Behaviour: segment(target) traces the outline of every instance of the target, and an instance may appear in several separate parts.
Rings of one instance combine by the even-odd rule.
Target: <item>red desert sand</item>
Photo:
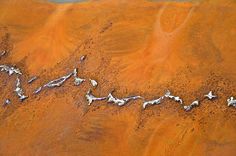
[[[236,96],[236,70],[235,66],[236,56],[236,0],[208,0],[183,2],[177,1],[119,0],[94,0],[76,3],[54,3],[42,0],[0,0],[0,50],[8,52],[0,58],[0,64],[15,66],[21,70],[21,86],[28,98],[21,102],[14,91],[16,84],[16,75],[10,75],[0,72],[0,103],[4,104],[6,99],[10,99],[10,104],[6,101],[7,106],[0,106],[0,156],[16,155],[29,156],[38,155],[103,156],[128,156],[193,155],[232,156],[236,155],[236,108],[227,106],[227,99],[231,96]],[[147,100],[157,99],[164,94],[167,89],[183,99],[185,105],[189,105],[195,100],[201,101],[200,105],[187,112],[176,102],[170,99],[166,99],[160,104],[142,108],[142,99],[132,101],[121,107],[105,101],[95,101],[89,106],[85,96],[89,88],[96,97],[105,97],[115,88],[114,96],[120,98],[132,95],[140,95]],[[35,89],[55,79],[72,72],[74,68],[78,68],[78,76],[87,80],[78,86],[74,85],[73,77],[67,80],[61,87],[44,89],[38,94],[33,94]],[[203,96],[212,90],[217,96],[216,100],[208,100]],[[96,88],[90,85],[89,79],[97,80],[98,84]],[[26,82],[34,76],[39,76],[31,85]],[[85,61],[81,62],[79,57],[86,55]]]

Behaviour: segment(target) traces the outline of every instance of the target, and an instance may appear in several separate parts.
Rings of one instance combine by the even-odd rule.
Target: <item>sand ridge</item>
[[[227,97],[235,94],[235,74],[233,65],[235,56],[235,27],[235,3],[232,1],[192,3],[136,1],[95,1],[72,4],[57,4],[40,1],[0,1],[0,33],[1,37],[9,33],[9,39],[2,41],[1,48],[9,48],[9,55],[0,60],[3,64],[14,64],[22,69],[25,74],[22,78],[24,87],[29,78],[35,74],[41,77],[26,89],[31,98],[21,104],[11,91],[14,87],[14,78],[8,78],[5,74],[0,74],[1,86],[1,100],[12,96],[12,105],[6,108],[1,108],[0,119],[0,151],[1,155],[125,155],[235,155],[235,135],[235,109],[225,106]],[[79,68],[79,75],[87,79],[92,78],[99,80],[99,86],[92,91],[97,96],[107,95],[112,89],[116,88],[116,96],[124,97],[130,94],[141,95],[149,99],[162,95],[167,88],[190,104],[197,97],[202,98],[203,94],[213,89],[221,99],[212,102],[207,100],[198,108],[189,113],[184,112],[174,101],[168,100],[162,104],[142,110],[140,101],[130,102],[127,106],[122,108],[102,102],[97,102],[89,107],[84,96],[90,87],[86,82],[79,87],[73,87],[73,81],[69,81],[59,88],[54,90],[46,90],[38,96],[30,94],[40,85],[71,71],[75,66]],[[85,54],[89,57],[81,66],[79,60],[80,56]]]

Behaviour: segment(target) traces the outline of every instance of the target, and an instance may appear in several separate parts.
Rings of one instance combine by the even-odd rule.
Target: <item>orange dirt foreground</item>
[[[0,155],[19,155],[26,156],[37,155],[44,156],[48,155],[93,156],[130,156],[189,155],[199,156],[203,155],[224,156],[236,155],[236,109],[232,107],[227,107],[227,97],[236,96],[236,70],[235,66],[236,56],[236,0],[209,0],[185,2],[134,0],[97,0],[78,3],[66,3],[60,4],[37,0],[0,0],[0,50],[9,50],[7,54],[0,59],[0,64],[15,65],[22,70],[22,86],[29,98],[23,102],[19,101],[14,91],[16,76],[9,76],[1,71],[0,76],[0,98],[2,105],[7,98],[11,99],[11,104],[6,107],[0,107]],[[184,111],[177,102],[166,100],[160,105],[151,106],[144,110],[142,108],[142,100],[132,101],[122,107],[102,101],[93,103],[90,107],[86,102],[85,93],[91,88],[95,96],[107,96],[110,91],[115,89],[114,95],[121,98],[131,95],[142,95],[147,101],[160,97],[168,89],[183,99],[186,105],[197,99],[202,100],[204,95],[212,89],[219,98],[212,101],[204,100],[199,106],[188,112]],[[62,87],[43,90],[40,94],[36,95],[32,93],[35,89],[49,81],[62,76],[72,71],[77,66],[79,70],[79,76],[87,79],[91,78],[97,80],[99,84],[96,89],[92,88],[88,81],[79,86],[73,86],[73,79],[68,80]],[[26,83],[33,76],[40,76],[37,80],[30,85]],[[81,64],[79,60],[82,55],[87,55],[86,60]]]

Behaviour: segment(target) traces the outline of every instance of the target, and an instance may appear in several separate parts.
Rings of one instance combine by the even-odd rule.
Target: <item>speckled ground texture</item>
[[[29,98],[24,101],[20,102],[14,91],[16,77],[0,72],[0,104],[4,104],[5,99],[11,99],[11,103],[7,106],[0,106],[0,155],[9,156],[21,155],[26,156],[36,155],[105,156],[129,156],[190,155],[195,156],[206,155],[218,156],[216,155],[232,156],[236,155],[236,109],[232,107],[227,107],[226,99],[232,96],[236,97],[236,71],[235,67],[236,51],[236,0],[170,1],[127,0],[95,0],[72,3],[56,3],[43,0],[0,0],[0,50],[7,50],[7,54],[0,58],[0,64],[14,65],[22,70],[22,87]],[[84,95],[91,88],[92,93],[100,97],[106,96],[115,88],[114,96],[125,97],[131,95],[140,95],[149,100],[160,97],[168,88],[175,95],[180,96],[187,105],[197,99],[204,99],[203,95],[212,90],[219,97],[213,101],[205,100],[199,106],[188,112],[184,111],[179,104],[171,100],[165,100],[162,104],[152,106],[142,109],[142,100],[131,101],[126,105],[122,107],[102,101],[96,101],[89,107]],[[33,91],[38,87],[54,79],[72,72],[74,68],[78,68],[78,76],[87,79],[94,79],[98,81],[98,85],[95,89],[87,82],[75,87],[72,78],[65,82],[61,87],[42,90],[40,94],[34,96]],[[39,78],[29,85],[27,81],[35,75]],[[83,54],[87,56],[83,63],[80,63],[80,58]]]

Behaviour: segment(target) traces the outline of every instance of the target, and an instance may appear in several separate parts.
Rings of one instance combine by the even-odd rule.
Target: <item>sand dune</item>
[[[6,98],[10,98],[12,103],[7,107],[0,107],[0,155],[69,155],[92,156],[129,155],[133,156],[166,155],[236,155],[236,113],[235,108],[227,107],[226,99],[230,96],[236,96],[235,82],[236,76],[234,63],[236,56],[235,43],[236,39],[235,20],[236,16],[235,11],[236,5],[233,0],[176,2],[136,0],[113,0],[87,1],[79,3],[65,3],[61,4],[38,0],[0,0],[0,49],[9,51],[6,56],[0,58],[0,64],[16,65],[23,71],[22,84],[24,89],[29,98],[21,103],[13,92],[15,84],[15,77],[0,73],[0,97],[2,104]],[[88,82],[77,86],[73,86],[73,80],[69,80],[62,87],[44,90],[38,95],[33,95],[33,91],[38,87],[52,80],[72,71],[77,66],[79,76],[88,79],[97,79],[99,86],[93,90],[94,95],[105,96],[115,88],[117,97],[126,97],[130,95],[141,95],[148,99],[158,98],[169,88],[175,94],[183,98],[185,103],[189,104],[197,98],[203,100],[203,95],[213,90],[219,98],[213,101],[204,100],[201,105],[190,112],[185,112],[175,101],[167,100],[160,105],[153,106],[143,110],[141,100],[132,101],[124,107],[120,107],[101,101],[88,105],[84,96],[91,86]],[[27,81],[35,75],[40,77],[28,86]],[[87,59],[81,64],[80,60],[81,55],[87,55]]]

